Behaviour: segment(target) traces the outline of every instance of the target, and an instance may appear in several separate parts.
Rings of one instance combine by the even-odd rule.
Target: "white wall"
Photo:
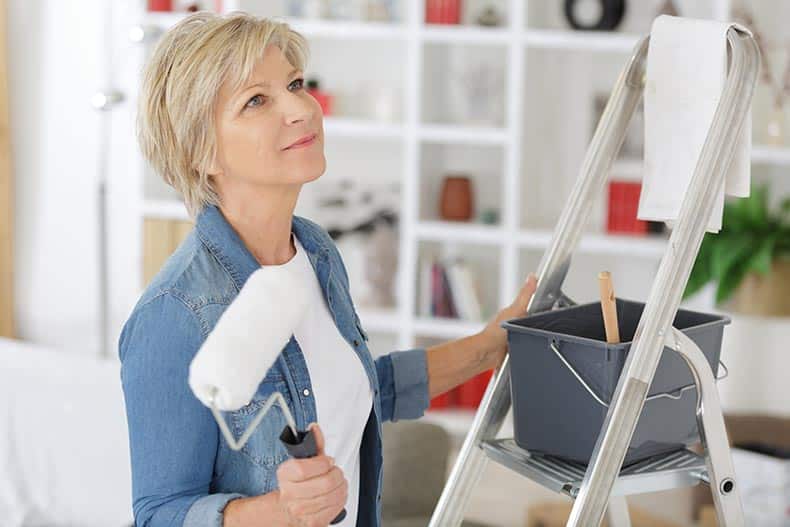
[[[15,177],[15,290],[19,337],[74,351],[95,351],[97,344],[98,267],[97,248],[97,151],[99,115],[90,105],[91,95],[99,88],[103,69],[103,14],[109,4],[101,0],[74,1],[51,0],[47,1],[8,0],[8,47],[12,161]]]

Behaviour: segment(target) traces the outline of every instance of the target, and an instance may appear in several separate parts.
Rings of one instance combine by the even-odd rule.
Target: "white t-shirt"
[[[317,419],[325,438],[325,453],[335,459],[335,463],[342,471],[349,484],[348,500],[346,504],[347,517],[337,526],[346,527],[356,526],[359,489],[360,459],[360,448],[362,437],[373,403],[373,394],[368,377],[359,358],[338,330],[324,297],[316,275],[304,249],[296,236],[292,236],[297,254],[283,265],[295,267],[304,277],[304,282],[309,288],[307,311],[294,332],[294,336],[300,347],[306,360],[316,404]]]

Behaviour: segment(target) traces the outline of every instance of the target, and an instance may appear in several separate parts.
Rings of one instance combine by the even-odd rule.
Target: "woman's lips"
[[[286,148],[286,150],[305,147],[310,145],[314,143],[318,134],[313,133],[302,138],[297,141]]]

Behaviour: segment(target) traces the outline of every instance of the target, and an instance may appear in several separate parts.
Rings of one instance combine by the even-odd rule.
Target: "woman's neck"
[[[291,235],[293,214],[300,186],[269,187],[261,191],[249,193],[236,199],[223,195],[220,209],[228,222],[234,229],[260,265],[278,265],[288,262],[295,254],[296,250]]]

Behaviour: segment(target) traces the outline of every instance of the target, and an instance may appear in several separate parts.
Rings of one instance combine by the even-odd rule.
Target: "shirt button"
[[[359,341],[356,339],[355,338],[353,342],[355,346],[359,346]]]
[[[310,390],[308,389],[304,389],[303,391],[303,395],[305,396],[309,396],[310,394]]]

